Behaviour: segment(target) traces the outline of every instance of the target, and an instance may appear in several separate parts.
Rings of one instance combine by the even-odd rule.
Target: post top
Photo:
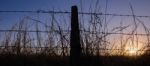
[[[73,8],[71,9],[77,9],[77,6],[75,5],[71,7]]]

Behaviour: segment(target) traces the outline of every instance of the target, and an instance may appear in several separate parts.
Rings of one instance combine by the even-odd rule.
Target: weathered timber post
[[[71,46],[70,53],[70,60],[71,66],[77,66],[78,65],[79,66],[80,62],[81,51],[80,38],[79,24],[78,21],[78,11],[77,6],[72,6],[71,11],[71,29],[70,42],[70,48]]]

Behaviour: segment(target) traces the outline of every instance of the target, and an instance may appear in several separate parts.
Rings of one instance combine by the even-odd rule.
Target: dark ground
[[[38,55],[11,55],[13,54],[9,55],[11,54],[8,55],[4,54],[6,55],[0,55],[0,66],[69,66],[69,58],[68,56],[64,57],[58,56],[54,56]],[[115,56],[103,56],[99,57],[93,56],[87,56],[85,57],[86,56],[82,57],[80,65],[77,66],[150,66],[150,56],[133,57]]]

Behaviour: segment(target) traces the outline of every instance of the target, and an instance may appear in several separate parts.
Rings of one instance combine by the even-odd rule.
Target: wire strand
[[[39,10],[35,11],[0,11],[0,13],[48,13],[61,14],[70,14],[72,12],[66,11],[48,11],[42,10]],[[78,12],[78,14],[89,15],[100,15],[113,16],[121,16],[134,17],[132,16],[137,17],[143,18],[141,17],[146,18],[150,18],[150,16],[141,16],[135,15],[123,14],[125,15],[121,14],[117,14],[113,13],[115,14],[108,13],[104,14],[106,13],[96,13],[82,12]]]

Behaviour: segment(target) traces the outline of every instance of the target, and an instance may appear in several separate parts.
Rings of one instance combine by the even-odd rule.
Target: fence
[[[80,28],[80,32],[82,52],[83,55],[129,55],[134,53],[137,55],[146,54],[144,53],[149,53],[149,29],[142,19],[149,19],[150,17],[150,16],[140,16],[132,14],[132,15],[113,14],[97,13],[92,13],[78,12],[79,16]],[[8,54],[6,53],[13,54],[36,54],[57,55],[61,55],[66,56],[70,55],[70,20],[69,22],[71,12],[67,11],[52,11],[38,10],[36,11],[0,11],[0,13],[25,13],[46,14],[50,14],[50,18],[49,22],[44,22],[39,19],[34,18],[29,16],[25,17],[19,22],[14,25],[11,29],[0,30],[1,40],[0,53],[3,54]],[[129,22],[125,23],[122,22],[124,21],[117,22],[116,25],[112,23],[112,25],[109,25],[110,22],[116,22],[113,20],[111,20],[115,17],[126,17]]]

